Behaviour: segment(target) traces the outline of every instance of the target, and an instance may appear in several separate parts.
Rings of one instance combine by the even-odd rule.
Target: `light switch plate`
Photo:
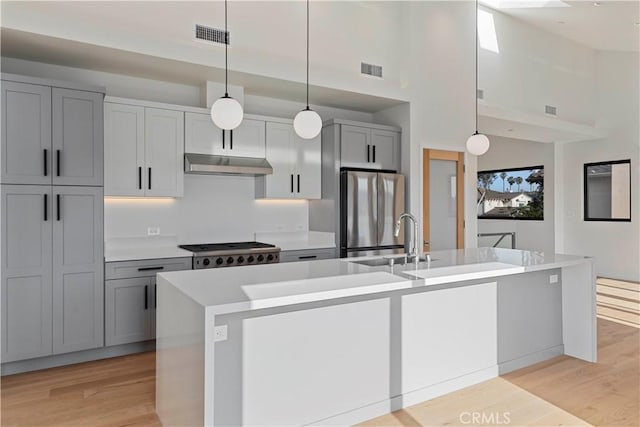
[[[221,325],[219,326],[215,326],[214,329],[214,336],[213,341],[216,342],[223,341],[227,340],[228,336],[228,326],[226,325]]]
[[[550,284],[558,283],[558,275],[556,274],[552,275],[551,274],[549,278]]]
[[[148,227],[147,231],[147,235],[150,236],[156,236],[160,235],[160,228],[158,227]]]

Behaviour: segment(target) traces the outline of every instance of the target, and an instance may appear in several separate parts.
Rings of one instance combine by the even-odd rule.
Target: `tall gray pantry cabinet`
[[[1,214],[1,319],[2,329],[1,358],[4,363],[102,347],[104,343],[103,190],[103,109],[104,89],[99,88],[21,76],[1,74],[1,151],[0,164]]]

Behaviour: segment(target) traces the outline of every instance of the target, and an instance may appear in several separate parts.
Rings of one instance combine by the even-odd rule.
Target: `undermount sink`
[[[382,266],[401,265],[405,265],[411,263],[415,263],[414,258],[409,256],[403,255],[399,255],[395,256],[385,256],[378,258],[351,261],[351,262],[367,266]],[[418,262],[428,262],[426,256],[418,256]],[[432,258],[431,261],[438,261]]]

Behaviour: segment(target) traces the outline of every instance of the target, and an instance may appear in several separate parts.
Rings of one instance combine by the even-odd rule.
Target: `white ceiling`
[[[640,52],[640,25],[634,25],[640,21],[640,1],[636,0],[615,1],[611,0],[587,1],[563,1],[569,7],[557,7],[559,2],[551,3],[552,7],[521,7],[527,5],[531,6],[535,3],[543,3],[529,0],[502,2],[505,7],[495,7],[496,10],[515,17],[541,29],[564,37],[597,50],[628,51]],[[488,7],[496,6],[496,0],[479,0]],[[515,4],[522,3],[519,7],[511,7]],[[599,6],[593,4],[598,2]]]

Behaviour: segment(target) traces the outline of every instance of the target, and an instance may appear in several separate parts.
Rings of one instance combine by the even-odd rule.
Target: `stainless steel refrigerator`
[[[340,177],[341,189],[340,212],[340,257],[348,257],[391,254],[404,252],[404,223],[398,237],[394,237],[394,228],[396,220],[405,208],[405,180],[403,175],[394,173],[386,173],[369,170],[355,169],[342,169]]]

